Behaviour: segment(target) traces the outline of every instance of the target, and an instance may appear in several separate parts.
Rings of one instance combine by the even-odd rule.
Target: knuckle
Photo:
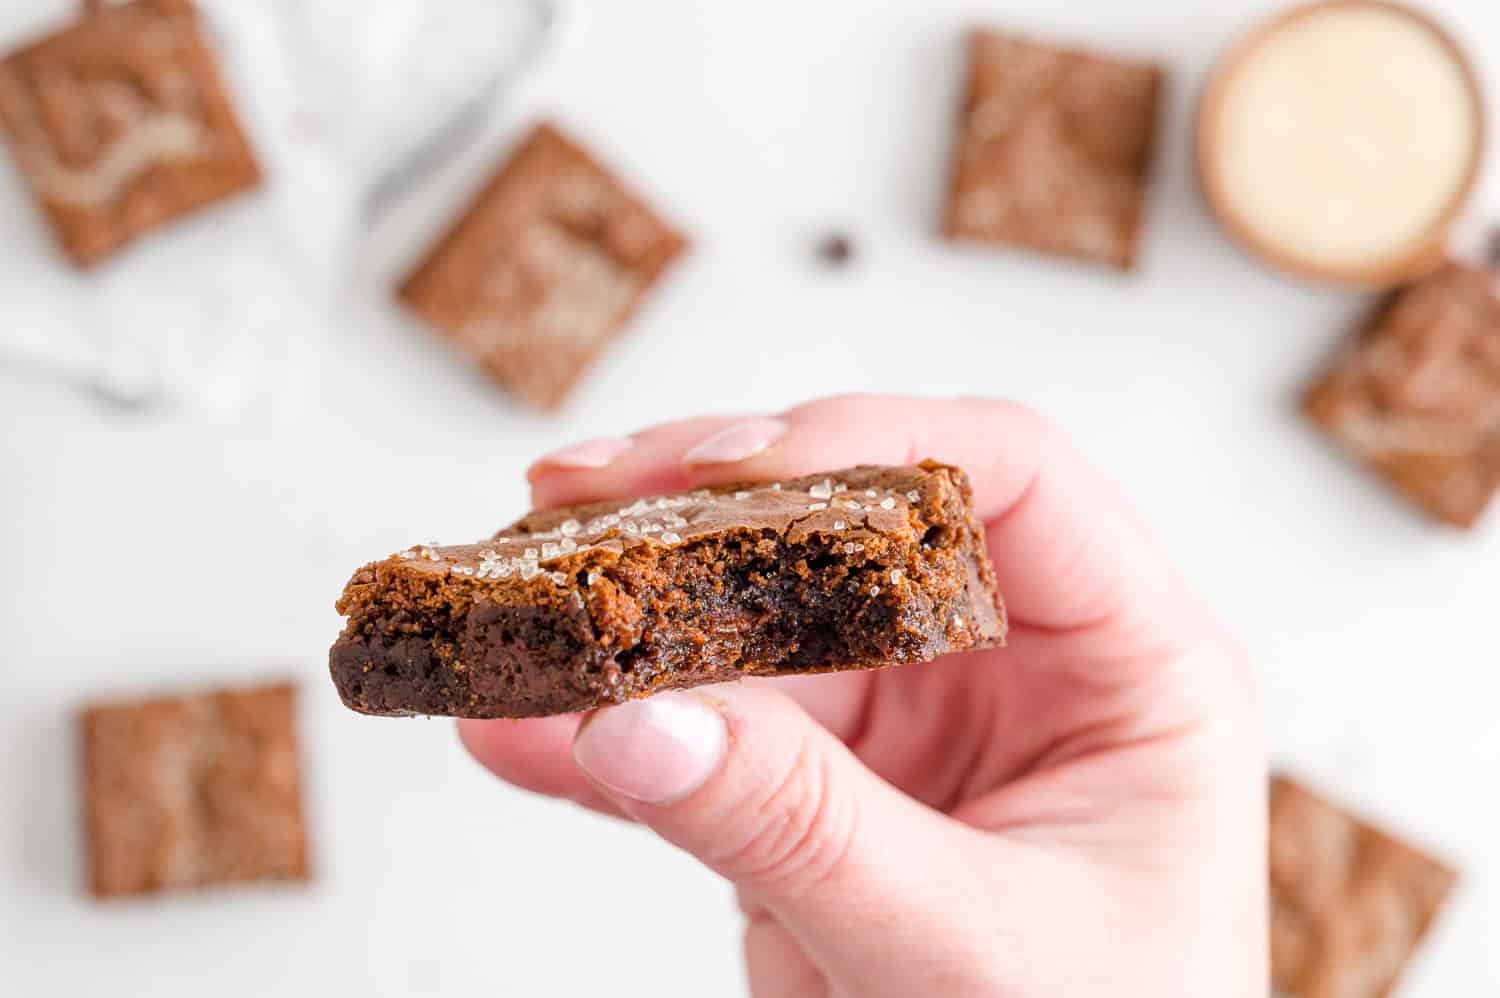
[[[721,871],[732,880],[781,896],[797,896],[809,893],[835,879],[850,860],[857,825],[854,804],[847,794],[837,793],[827,758],[805,747],[780,781],[769,792],[745,802],[744,827],[754,830],[725,853],[720,864]]]

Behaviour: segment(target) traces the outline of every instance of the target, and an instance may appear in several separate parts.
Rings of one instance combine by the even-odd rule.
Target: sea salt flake
[[[572,553],[578,549],[578,544],[570,537],[564,537],[558,545],[559,549],[562,553]]]
[[[963,628],[967,625],[965,619],[959,615],[955,615],[953,618],[953,625],[959,628]]]
[[[890,581],[892,585],[899,585],[903,579],[904,571],[899,568],[891,569],[890,576]]]
[[[528,580],[536,576],[540,571],[537,561],[532,558],[528,557],[521,560],[519,564],[519,574],[521,579]]]
[[[641,525],[641,533],[646,534],[661,532],[663,529],[662,524],[651,522]]]
[[[829,499],[833,495],[833,491],[831,481],[826,480],[821,484],[812,486],[809,490],[809,495],[815,499]]]
[[[825,502],[817,502],[815,503],[809,504],[808,509],[811,511],[819,511],[829,509],[829,504]]]
[[[689,494],[695,499],[706,499],[711,498],[712,493],[707,489],[698,489]]]
[[[460,565],[452,568],[453,573],[464,576],[474,576],[476,571],[473,567]]]
[[[560,553],[560,549],[558,545],[554,543],[544,543],[541,548],[541,557],[545,559],[556,558]]]
[[[539,551],[535,548],[529,547],[524,550],[524,558],[529,559],[537,559],[539,556]]]
[[[846,528],[846,521],[840,519],[833,522],[833,530],[842,530]]]
[[[600,580],[601,576],[599,572],[595,571],[590,571],[587,576],[587,584],[591,587],[595,585]]]
[[[673,544],[679,543],[681,539],[680,535],[673,531],[664,531],[661,538],[664,543]]]
[[[906,497],[910,502],[917,503],[920,499],[920,493],[915,490],[911,490],[906,493]]]
[[[845,554],[853,554],[855,551],[855,544],[852,542],[845,542],[843,545],[843,550]]]
[[[748,499],[750,497],[751,493],[747,491],[737,491],[734,495],[734,499],[741,501]]]
[[[627,521],[622,522],[621,527],[624,533],[633,536],[641,534],[641,525],[633,521]]]
[[[566,585],[568,578],[567,573],[560,571],[552,571],[549,576],[556,585],[562,586]]]
[[[405,560],[415,559],[417,556],[417,552],[413,549],[408,549],[397,553],[396,557]]]
[[[872,488],[865,490],[865,495],[872,498],[878,496],[878,491]]]
[[[896,500],[891,497],[885,497],[879,505],[883,509],[888,510],[893,509],[896,505]]]
[[[772,491],[782,491],[782,486],[780,482],[776,483],[773,483],[770,487]]]
[[[559,527],[559,532],[565,537],[571,537],[576,535],[580,532],[581,526],[579,522],[575,519],[567,519]]]
[[[870,594],[872,597],[880,595],[881,588],[877,585],[871,587]]]
[[[842,493],[848,490],[847,484],[843,483],[836,483],[833,488],[834,493]]]

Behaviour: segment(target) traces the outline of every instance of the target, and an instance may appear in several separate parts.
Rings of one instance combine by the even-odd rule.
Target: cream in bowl
[[[1333,0],[1293,9],[1257,30],[1228,56],[1210,85],[1199,113],[1199,171],[1208,199],[1222,222],[1244,244],[1277,266],[1301,276],[1357,286],[1385,287],[1423,276],[1441,263],[1448,229],[1473,186],[1484,148],[1484,105],[1474,73],[1456,44],[1433,22],[1409,8],[1376,0]]]

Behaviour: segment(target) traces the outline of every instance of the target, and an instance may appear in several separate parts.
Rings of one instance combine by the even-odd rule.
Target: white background
[[[17,995],[386,995],[733,994],[741,990],[736,913],[727,889],[642,833],[496,785],[459,752],[450,723],[365,719],[342,709],[324,675],[326,649],[340,627],[332,602],[355,566],[415,541],[472,539],[525,510],[522,470],[530,458],[561,443],[694,413],[771,411],[811,396],[845,390],[1016,396],[1053,414],[1132,489],[1174,553],[1242,631],[1259,665],[1276,759],[1460,864],[1465,882],[1401,992],[1431,998],[1500,994],[1500,655],[1496,649],[1500,521],[1466,537],[1427,526],[1305,429],[1294,411],[1296,394],[1371,301],[1364,296],[1297,285],[1242,256],[1217,231],[1198,200],[1190,166],[1191,108],[1215,53],[1270,5],[1242,0],[898,2],[580,2],[562,46],[508,106],[462,183],[472,185],[527,118],[555,115],[694,235],[695,249],[561,417],[522,413],[393,309],[373,281],[355,281],[330,316],[279,330],[306,349],[275,405],[227,416],[188,411],[124,415],[16,369],[0,373],[0,990]],[[300,677],[318,878],[314,886],[101,905],[84,898],[73,711],[88,698],[283,674]],[[959,75],[961,29],[977,19],[1158,57],[1172,69],[1169,109],[1141,270],[1129,277],[1012,253],[955,250],[933,238]],[[0,169],[0,269],[50,250],[9,165]],[[1434,5],[1492,76],[1500,77],[1500,7],[1471,0]],[[810,247],[829,228],[848,229],[859,244],[856,264],[840,273],[817,266]],[[9,0],[0,16],[9,43],[64,9],[52,0]],[[272,82],[227,34],[227,67],[240,95]],[[213,305],[228,317],[279,292],[247,284]],[[252,128],[260,145],[282,143],[291,125],[262,113]],[[1469,234],[1500,214],[1493,181],[1477,198]],[[203,222],[257,209],[252,197]]]

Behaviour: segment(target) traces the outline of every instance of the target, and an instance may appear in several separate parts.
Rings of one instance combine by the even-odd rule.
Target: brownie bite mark
[[[98,897],[146,894],[164,890],[241,882],[309,879],[308,846],[304,822],[295,719],[295,689],[286,683],[87,708],[81,715],[86,829],[91,863],[90,890]]]
[[[1476,524],[1500,485],[1500,299],[1496,295],[1494,274],[1475,268],[1452,263],[1434,275],[1396,294],[1340,354],[1305,399],[1306,414],[1336,443],[1390,483],[1402,495],[1437,520],[1465,529]]]
[[[181,0],[139,0],[121,5],[102,4],[68,28],[0,59],[0,128],[22,173],[66,254],[79,266],[91,266],[146,232],[257,183],[261,174],[233,113],[191,4]]]
[[[560,406],[590,363],[621,330],[668,265],[688,244],[588,154],[550,125],[544,123],[530,135],[398,291],[399,298],[430,325],[455,340],[494,380],[524,401],[546,411]]]
[[[969,37],[969,73],[958,124],[959,134],[943,230],[952,239],[1018,246],[1130,269],[1137,258],[1164,77],[1158,65],[1113,59],[985,30],[974,30]]]
[[[685,494],[590,504],[532,514],[480,545],[413,548],[357,571],[337,605],[349,621],[329,655],[332,678],[347,707],[370,714],[445,714],[469,717],[524,717],[578,711],[670,689],[757,675],[781,675],[870,668],[929,660],[943,653],[1002,644],[1007,625],[967,478],[957,469],[930,462],[917,466],[855,468],[776,483],[718,487]]]
[[[1271,955],[1273,987],[1287,998],[1386,998],[1458,879],[1453,869],[1352,815],[1285,776],[1275,776],[1270,791],[1270,831]]]

